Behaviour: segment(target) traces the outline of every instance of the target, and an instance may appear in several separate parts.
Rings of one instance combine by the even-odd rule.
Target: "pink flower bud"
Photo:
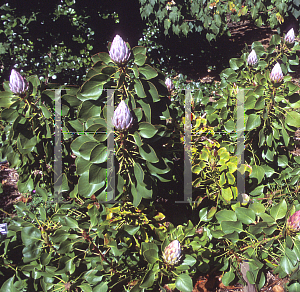
[[[298,211],[297,211],[292,215],[288,218],[286,227],[287,227],[288,230],[292,232],[299,232],[300,230],[300,210]]]
[[[290,43],[294,43],[295,39],[294,29],[292,27],[287,33],[285,36],[284,40],[286,41],[284,42]]]
[[[171,79],[169,78],[168,77],[165,81],[165,83],[167,87],[168,91],[172,91],[174,89],[174,85]]]
[[[114,112],[113,120],[113,124],[116,129],[120,131],[126,131],[132,124],[133,118],[129,109],[125,102],[122,100]]]
[[[110,57],[117,65],[121,66],[125,65],[128,61],[129,59],[131,54],[129,49],[126,44],[123,40],[119,35],[116,35],[111,45],[109,53]]]
[[[163,258],[166,263],[170,265],[174,265],[179,262],[179,261],[181,257],[181,250],[180,243],[178,240],[174,240],[166,247],[163,253]]]
[[[258,60],[255,50],[252,50],[247,59],[247,62],[248,64],[253,66],[254,65],[258,62]]]
[[[271,81],[276,82],[280,82],[283,78],[283,74],[279,63],[277,62],[273,68],[270,74],[270,77]]]
[[[9,86],[11,91],[15,94],[21,95],[22,94],[26,92],[28,88],[28,83],[25,78],[22,77],[20,73],[13,69],[11,71],[10,77],[10,81]]]

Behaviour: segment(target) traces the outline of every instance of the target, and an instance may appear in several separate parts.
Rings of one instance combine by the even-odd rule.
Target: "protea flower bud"
[[[284,42],[290,43],[294,43],[295,39],[294,29],[292,27],[287,33],[285,36],[284,40],[286,41]]]
[[[110,57],[117,65],[121,66],[125,65],[128,61],[129,59],[131,54],[129,49],[126,44],[123,40],[119,35],[116,35],[111,45],[109,53]]]
[[[252,49],[251,53],[248,55],[247,62],[248,64],[253,66],[254,65],[258,62],[258,60],[255,50]]]
[[[22,77],[20,73],[13,69],[11,71],[10,77],[10,81],[9,86],[11,91],[15,94],[21,95],[22,94],[27,91],[28,87],[28,83],[25,78]]]
[[[271,81],[276,82],[280,82],[283,78],[283,74],[279,63],[277,62],[273,68],[270,74],[270,77]]]
[[[165,83],[167,87],[168,91],[172,91],[174,89],[174,85],[171,79],[170,78],[166,78]]]
[[[288,218],[286,227],[287,227],[288,230],[292,232],[296,232],[300,231],[300,210],[298,211],[297,211],[292,215]]]
[[[121,131],[125,131],[131,126],[133,119],[132,115],[128,107],[124,101],[122,100],[114,112],[113,121],[114,126],[117,130]]]
[[[181,250],[180,243],[178,240],[174,240],[166,247],[163,253],[163,258],[166,263],[170,265],[174,265],[179,262],[179,261],[181,257]]]

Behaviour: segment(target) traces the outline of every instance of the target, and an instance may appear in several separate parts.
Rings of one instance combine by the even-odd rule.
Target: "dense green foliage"
[[[281,278],[288,277],[287,291],[299,291],[300,234],[286,228],[287,218],[300,209],[299,183],[300,157],[292,154],[297,142],[293,137],[300,126],[300,87],[289,74],[299,66],[300,42],[286,43],[280,35],[273,35],[267,47],[256,41],[251,45],[258,58],[256,65],[248,65],[249,52],[244,50],[239,58],[230,58],[229,65],[220,75],[220,82],[209,84],[194,82],[187,83],[181,73],[174,80],[175,89],[167,90],[164,72],[170,72],[169,68],[157,69],[154,59],[147,58],[155,49],[155,41],[148,42],[151,33],[159,34],[154,27],[143,40],[145,46],[126,46],[132,52],[128,62],[116,64],[109,54],[110,47],[78,63],[80,68],[90,67],[83,82],[78,79],[68,79],[68,69],[64,78],[59,78],[65,85],[51,83],[30,68],[24,75],[29,83],[28,91],[17,94],[13,92],[9,81],[5,81],[0,95],[1,135],[1,160],[7,160],[19,173],[18,189],[24,193],[32,193],[33,200],[30,204],[16,203],[16,216],[5,219],[8,224],[8,235],[1,239],[0,276],[1,291],[167,291],[167,286],[174,291],[191,292],[200,275],[219,273],[225,286],[238,282],[245,283],[240,266],[248,262],[247,280],[259,290],[266,284],[266,274],[270,270]],[[58,198],[54,191],[55,94],[54,90],[61,89],[62,197]],[[113,130],[112,112],[122,102],[126,103],[133,117],[132,125],[127,129]],[[189,202],[179,203],[184,197],[184,159],[191,161],[193,196]],[[165,250],[173,240],[178,240],[180,247],[173,262],[167,261]],[[278,60],[284,77],[276,82],[271,80],[270,73]],[[1,6],[14,19],[21,20],[9,6]],[[185,134],[190,125],[191,131],[190,149],[186,149],[187,143]],[[238,180],[245,177],[245,195],[238,188]],[[284,15],[291,2],[273,10]],[[66,2],[62,5],[63,13],[69,13],[73,3]],[[49,77],[59,73],[59,63],[54,63]],[[21,55],[20,64],[25,65],[30,50]],[[10,49],[3,54],[2,62],[9,63]],[[237,119],[241,99],[243,112],[243,121]],[[155,7],[157,1],[143,1],[142,14],[146,4]],[[187,94],[191,95],[191,113],[187,112]],[[224,3],[216,2],[216,6],[209,10],[224,9]],[[112,153],[114,168],[108,169],[108,162]],[[107,191],[114,182],[114,198]],[[240,131],[244,136],[242,147],[239,143]],[[115,182],[107,175],[115,171]],[[12,40],[6,39],[7,46],[12,46]],[[114,141],[114,151],[111,150],[111,137]],[[73,17],[80,22],[82,14]],[[84,46],[90,45],[91,39],[84,42]],[[176,6],[170,2],[171,11]],[[34,64],[40,56],[36,54]],[[20,54],[17,47],[14,54]]]
[[[250,1],[225,1],[213,0],[209,1],[195,0],[176,1],[158,0],[140,0],[141,6],[141,17],[150,19],[155,23],[163,27],[166,35],[171,31],[177,35],[181,34],[186,36],[191,32],[206,33],[206,38],[210,41],[216,39],[217,36],[226,33],[230,34],[229,29],[229,24],[233,22],[238,22],[250,19],[254,21],[257,26],[269,25],[273,28],[284,22],[285,18],[290,15],[297,19],[300,14],[300,2],[297,0],[283,1],[279,0],[273,1],[264,1],[260,0]]]
[[[136,37],[131,37],[131,33],[136,33],[138,29],[133,30],[128,21],[128,16],[121,3],[116,6],[116,1],[100,1],[88,2],[83,0],[49,1],[36,0],[28,2],[21,2],[17,0],[10,0],[0,5],[0,33],[1,37],[0,48],[0,71],[2,83],[9,74],[12,67],[22,70],[29,75],[33,74],[38,75],[41,81],[52,82],[59,80],[60,84],[81,84],[87,70],[92,65],[91,56],[100,51],[104,51],[107,45],[107,41],[114,36],[116,30],[120,30],[120,20],[125,37],[130,37],[136,41]],[[143,25],[135,15],[139,15],[138,11],[132,14],[142,30]]]

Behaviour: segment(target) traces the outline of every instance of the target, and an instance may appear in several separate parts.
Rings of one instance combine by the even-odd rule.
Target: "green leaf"
[[[141,106],[143,110],[146,117],[146,122],[149,122],[150,124],[151,118],[151,108],[149,104],[144,102],[143,100],[137,100],[137,104],[138,102]]]
[[[14,122],[19,115],[17,111],[16,110],[11,108],[6,108],[8,109],[3,109],[1,113],[1,118],[6,121],[9,122]]]
[[[138,54],[142,54],[146,55],[147,51],[147,48],[142,46],[135,46],[132,50],[132,51],[134,55]]]
[[[48,197],[47,192],[43,189],[41,188],[37,185],[35,188],[37,194],[41,196],[45,202],[47,201]]]
[[[220,186],[222,186],[226,184],[226,181],[225,172],[221,172],[223,173],[221,174],[219,182]]]
[[[140,203],[142,199],[142,195],[141,193],[137,191],[136,186],[135,188],[134,184],[131,184],[131,191],[133,198],[133,203],[134,207],[137,207]]]
[[[275,223],[274,218],[271,216],[265,213],[262,213],[258,215],[262,218],[262,219],[264,222],[271,223]]]
[[[90,155],[90,161],[94,163],[102,163],[107,161],[108,154],[107,147],[105,145],[101,144],[93,148]],[[82,149],[78,150],[81,151],[81,150]]]
[[[106,282],[101,282],[100,284],[94,287],[92,291],[95,292],[107,292],[109,288],[108,287],[108,283]]]
[[[298,262],[300,259],[300,242],[299,240],[295,240],[294,245],[293,251],[294,251],[297,257]]]
[[[246,130],[249,131],[250,131],[260,126],[261,122],[261,117],[258,115],[254,114],[250,114],[248,117],[246,125]]]
[[[86,160],[81,157],[77,157],[75,161],[76,168],[76,172],[79,176],[80,175],[84,173],[89,170],[90,167],[92,163],[90,161]]]
[[[33,226],[28,226],[30,227],[23,227],[21,232],[21,236],[23,244],[26,246],[34,243],[38,241],[41,241],[41,232],[38,228]]]
[[[157,163],[146,161],[147,165],[148,168],[151,174],[165,174],[169,172],[170,170],[170,168],[162,158],[159,158],[159,161]]]
[[[134,87],[135,91],[138,96],[138,97],[143,98],[147,97],[146,96],[143,86],[140,80],[138,79],[134,79]]]
[[[14,276],[5,281],[3,285],[2,286],[0,291],[3,292],[15,292],[19,291],[14,287],[13,283],[14,285],[14,277],[16,276]]]
[[[146,79],[147,80],[151,79],[157,76],[158,74],[156,70],[149,65],[146,64],[144,67],[140,67],[139,69],[140,73],[144,75]]]
[[[234,121],[232,120],[228,120],[230,121],[225,122],[224,127],[227,132],[231,132],[235,130],[236,126]]]
[[[265,212],[265,208],[263,204],[256,202],[252,204],[250,204],[249,208],[255,212],[256,215],[257,213],[257,215]]]
[[[150,94],[152,98],[153,102],[156,102],[160,100],[159,94],[157,88],[149,81],[147,82],[149,86],[150,87],[148,91]]]
[[[286,130],[283,128],[282,130],[281,128],[281,132],[286,148],[289,144],[289,140],[290,138]]]
[[[78,183],[78,193],[86,198],[90,198],[94,193],[100,189],[105,185],[105,181],[103,181],[100,183],[96,184],[90,183],[89,178],[89,172],[84,172],[80,177]]]
[[[23,259],[24,263],[30,262],[38,258],[40,258],[40,256],[42,249],[42,242],[35,242],[31,244],[25,246],[22,252],[23,252]]]
[[[217,210],[217,208],[215,207],[211,207],[211,208],[207,214],[207,219],[208,219],[212,218],[215,214]]]
[[[125,230],[128,234],[133,235],[140,229],[140,226],[136,226],[126,225],[124,227],[124,232]]]
[[[251,224],[255,222],[255,218],[256,216],[254,211],[253,210],[242,207],[237,207],[235,210],[236,215],[237,213],[238,220],[247,225]]]
[[[159,160],[154,150],[151,146],[147,144],[144,144],[139,147],[139,152],[142,157],[142,158],[151,163],[158,163],[159,161]]]
[[[222,221],[221,224],[222,229],[225,234],[230,234],[236,231],[238,233],[243,232],[244,230],[241,222],[239,221],[236,222],[232,221]]]
[[[185,274],[180,274],[177,278],[175,282],[175,285],[178,290],[184,292],[192,292],[193,288],[193,283],[191,277],[187,274],[183,273]]]
[[[294,269],[294,267],[290,259],[286,256],[286,255],[282,257],[280,263],[280,267],[284,270],[286,274],[291,274]]]
[[[252,173],[250,174],[250,178],[256,178],[258,181],[259,184],[262,180],[264,176],[265,172],[264,173],[264,168],[260,166],[254,165],[252,167]]]
[[[288,159],[286,155],[278,155],[278,161],[277,159],[278,163],[278,166],[285,168],[288,164]]]
[[[292,250],[287,247],[285,249],[285,254],[289,259],[293,265],[294,266],[296,265],[298,261],[297,258],[296,253]]]
[[[300,127],[300,114],[298,112],[294,111],[289,111],[291,112],[288,112],[285,120],[288,125],[296,127]]]
[[[104,52],[101,52],[97,54],[98,55],[93,56],[93,62],[97,61],[96,60],[95,58],[96,56],[102,61],[106,64],[109,64],[111,61],[112,63],[112,61],[108,53]]]
[[[41,107],[42,112],[46,119],[48,119],[53,116],[51,112],[48,110],[46,106],[42,104]]]
[[[89,173],[89,182],[92,184],[98,184],[105,183],[106,179],[106,168],[98,164],[93,164],[90,166]]]
[[[268,227],[268,223],[266,222],[260,222],[255,225],[250,225],[249,229],[249,233],[254,234],[252,235],[260,234],[262,232],[263,228],[264,228]]]
[[[182,265],[187,265],[191,267],[198,261],[192,256],[187,254],[185,257],[183,262]]]
[[[144,178],[144,172],[142,168],[139,163],[135,162],[134,163],[134,174],[136,179],[139,184],[143,184]]]
[[[138,132],[135,132],[133,136],[134,136],[135,143],[136,143],[139,148],[142,144],[143,144],[140,136]]]
[[[154,243],[146,242],[142,242],[141,251],[142,253],[146,251],[147,250],[153,249],[158,252],[159,249],[158,248],[156,244]]]
[[[90,285],[86,283],[80,285],[77,287],[80,287],[83,292],[92,292],[93,291]]]
[[[155,280],[155,272],[154,272],[151,270],[147,272],[144,277],[140,286],[140,288],[148,288],[152,287],[153,284]]]
[[[91,141],[83,143],[80,147],[79,150],[79,152],[80,156],[86,160],[90,160],[91,153],[92,151],[98,144],[97,142],[89,142]]]
[[[233,200],[233,196],[232,191],[230,187],[226,187],[228,188],[222,188],[221,190],[223,199],[224,198],[228,203],[232,198]]]
[[[261,165],[261,166],[264,170],[266,178],[267,177],[271,177],[275,172],[275,170],[269,166],[264,164],[265,165]]]
[[[288,291],[291,292],[300,292],[300,283],[294,282],[296,283],[292,283],[289,287],[288,285]]]
[[[281,40],[281,39],[280,35],[276,34],[275,34],[273,35],[272,36],[272,37],[270,41],[270,45],[276,45],[280,44]]]
[[[138,54],[134,55],[134,63],[139,66],[143,66],[145,64],[147,57],[145,54]]]
[[[70,233],[62,229],[58,229],[52,237],[51,235],[51,240],[56,243],[59,243],[64,241],[69,237]]]
[[[106,83],[109,78],[110,77],[106,75],[101,73],[96,75],[95,75],[84,83],[82,87],[80,92],[82,97],[84,97],[84,99],[98,99],[101,94],[102,94],[103,90],[103,84]]]
[[[79,228],[78,223],[77,221],[69,217],[65,217],[61,219],[61,224],[62,224],[73,229],[75,229]]]
[[[68,121],[72,128],[73,128],[78,132],[83,132],[84,130],[84,126],[80,121],[76,119],[77,120],[69,121]]]
[[[235,279],[235,275],[233,271],[231,270],[227,272],[223,275],[222,279],[222,283],[226,286],[229,286],[231,282]]]
[[[71,143],[71,148],[73,152],[76,156],[81,156],[79,150],[82,145],[87,142],[97,142],[96,139],[95,141],[91,135],[82,135],[78,137]]]
[[[16,101],[16,99],[13,94],[12,92],[5,91],[1,91],[0,94],[0,107],[8,108],[9,107]]]
[[[216,213],[216,217],[219,223],[221,223],[223,221],[237,221],[237,217],[234,211],[228,210],[222,210]]]
[[[208,207],[204,207],[206,208],[202,208],[199,212],[199,216],[200,222],[202,221],[206,222],[211,221],[207,218],[208,210],[207,212]],[[226,220],[225,218],[224,220]]]
[[[215,22],[218,27],[221,27],[222,21],[221,16],[218,14],[214,14],[214,18]]]
[[[142,137],[147,138],[151,138],[156,134],[158,130],[151,124],[146,122],[141,122],[139,125],[139,132]]]
[[[287,210],[287,205],[285,200],[284,198],[281,202],[274,206],[270,209],[270,214],[275,220],[276,221],[286,216]]]
[[[244,63],[244,61],[242,59],[238,58],[231,58],[229,61],[230,67],[234,70],[238,70]]]
[[[145,258],[150,264],[154,264],[159,258],[157,250],[153,249],[149,249],[147,250],[143,253],[143,254]]]
[[[235,184],[235,177],[232,173],[228,172],[227,171],[226,175],[228,182],[228,184],[233,185]]]

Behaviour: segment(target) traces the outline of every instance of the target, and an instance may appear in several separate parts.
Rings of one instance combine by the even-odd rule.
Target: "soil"
[[[8,162],[5,164],[0,164],[0,180],[2,183],[2,191],[0,205],[0,223],[6,217],[13,216],[14,204],[19,201],[23,201],[25,203],[31,200],[31,197],[26,194],[21,194],[17,188],[18,175],[16,170],[9,168]],[[245,44],[250,48],[253,41],[261,41],[263,45],[267,46],[272,36],[276,31],[267,27],[263,28],[258,28],[248,21],[247,22],[232,25],[230,26],[231,36],[229,39],[229,48],[233,53],[236,52],[236,57],[239,57],[238,52],[245,48]],[[237,283],[233,286],[227,287],[222,284],[221,277],[220,275],[208,275],[206,276],[201,276],[196,283],[193,292],[208,292],[213,291],[222,292],[237,291],[235,292],[248,291],[244,290],[242,285]],[[269,272],[267,273],[267,284],[260,290],[266,292],[272,291],[275,292],[284,292],[284,285],[287,281],[287,279],[281,279]],[[218,72],[208,70],[206,75],[202,73],[201,76],[196,74],[190,80],[198,80],[204,83],[218,82]],[[291,74],[295,82],[300,83],[300,66],[298,66],[297,72]],[[300,155],[300,146],[299,144],[293,152],[294,155]],[[300,141],[300,129],[298,129],[295,136],[295,140]],[[166,285],[166,291],[172,291]]]
[[[8,216],[12,216],[13,214],[14,208],[14,204],[21,199],[22,195],[20,193],[17,188],[18,176],[17,171],[11,168],[9,168],[9,164],[5,163],[0,165],[0,180],[2,184],[2,189],[3,191],[1,195],[0,206],[0,220]]]

